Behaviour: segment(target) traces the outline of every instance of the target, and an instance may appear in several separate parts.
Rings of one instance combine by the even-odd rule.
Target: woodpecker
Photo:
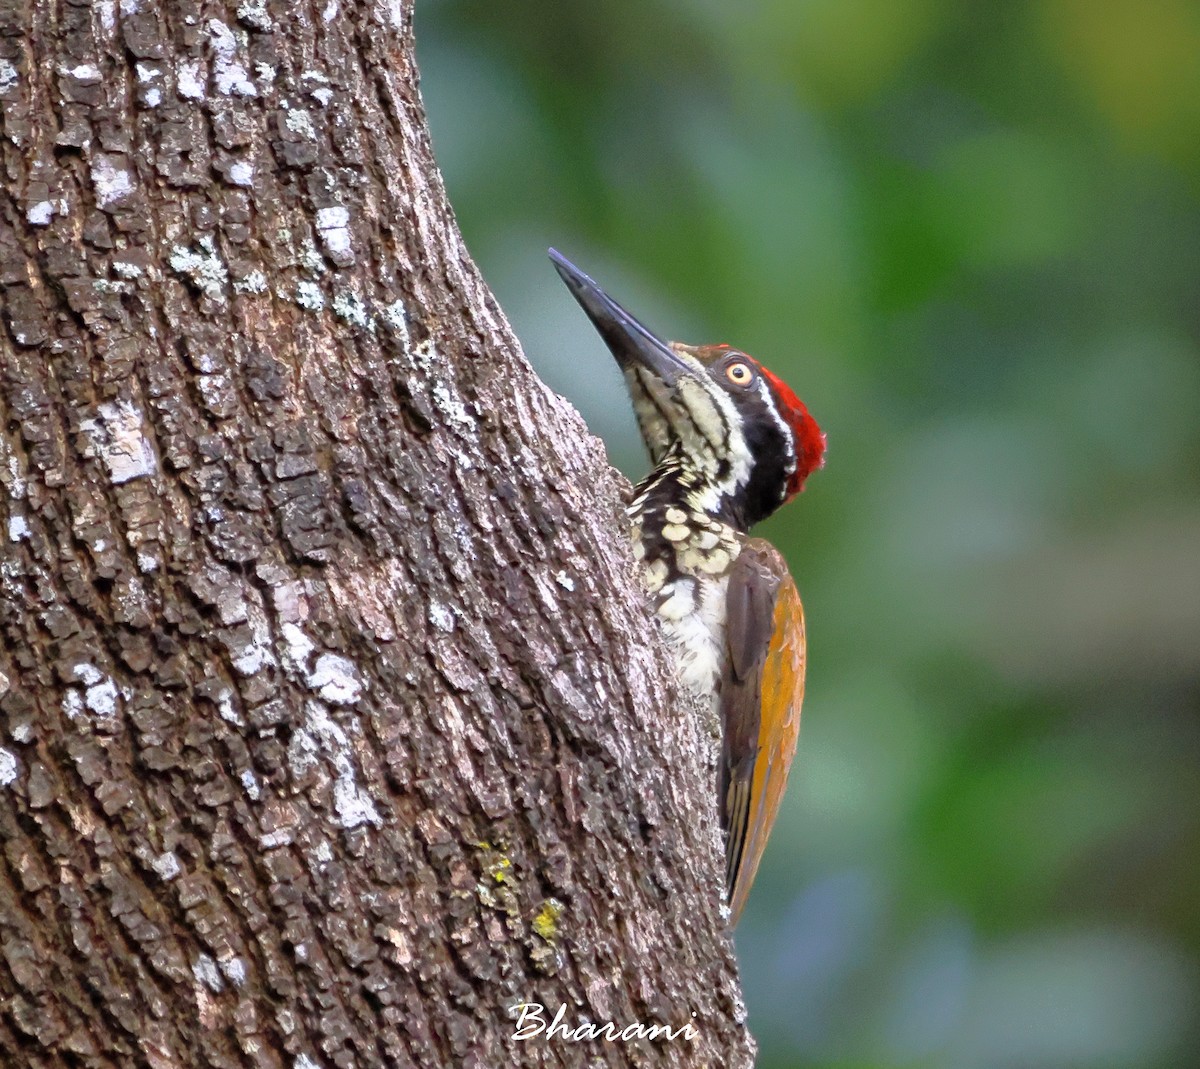
[[[748,529],[800,493],[808,476],[824,462],[825,435],[792,390],[758,361],[727,344],[695,346],[661,340],[555,249],[548,250],[556,269],[610,349],[622,370],[653,469],[636,487],[628,509],[635,556],[641,561],[645,586],[674,653],[681,684],[709,700],[722,728],[717,804],[726,850],[725,886],[732,925],[740,918],[780,804],[797,743],[806,661],[805,624],[800,596],[781,553],[765,540],[747,536]]]

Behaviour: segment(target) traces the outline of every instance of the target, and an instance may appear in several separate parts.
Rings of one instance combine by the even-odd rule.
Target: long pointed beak
[[[551,247],[549,256],[563,280],[596,327],[624,371],[635,365],[651,372],[667,386],[673,387],[681,375],[692,374],[692,370],[667,344],[604,292],[597,284],[556,250]]]

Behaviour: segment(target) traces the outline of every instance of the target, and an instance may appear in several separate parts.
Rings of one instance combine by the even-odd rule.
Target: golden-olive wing
[[[735,925],[744,906],[770,832],[781,803],[798,736],[805,671],[805,632],[801,600],[781,553],[762,539],[750,539],[730,569],[727,599],[727,659],[719,699],[723,728],[720,798],[722,824],[725,835],[727,897]]]

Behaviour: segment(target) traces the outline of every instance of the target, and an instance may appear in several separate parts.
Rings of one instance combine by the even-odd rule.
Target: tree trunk
[[[752,1054],[719,901],[721,878],[709,740],[700,718],[673,693],[666,654],[643,606],[621,509],[624,487],[575,412],[537,381],[463,247],[431,156],[413,57],[410,3],[325,0],[311,6],[261,0],[5,0],[0,3],[0,141],[8,193],[0,217],[0,416],[0,829],[0,1060],[7,1066],[256,1066],[747,1065]],[[690,1026],[695,1038],[515,1038],[514,1006],[566,1007],[562,1025]]]

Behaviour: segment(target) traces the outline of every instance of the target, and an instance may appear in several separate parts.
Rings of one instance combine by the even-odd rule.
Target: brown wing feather
[[[735,924],[742,911],[782,799],[797,740],[805,672],[805,639],[802,603],[781,553],[762,539],[750,539],[730,569],[727,603],[728,666],[721,684],[720,707],[724,730],[720,788],[722,823],[726,838],[726,873],[727,895]]]

